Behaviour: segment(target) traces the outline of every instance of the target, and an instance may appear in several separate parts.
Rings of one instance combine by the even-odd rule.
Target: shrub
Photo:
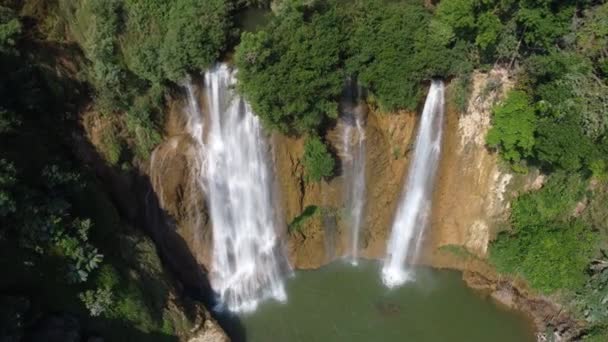
[[[597,252],[598,236],[584,221],[572,218],[574,208],[583,194],[585,184],[579,177],[560,173],[551,177],[541,190],[525,194],[514,200],[511,218],[512,232],[500,234],[491,247],[490,259],[496,266],[499,271],[523,276],[534,288],[546,293],[550,293],[561,289],[574,290],[580,289],[587,279],[586,270],[590,260]]]
[[[138,286],[138,282],[133,279],[129,276],[123,275],[113,266],[106,264],[100,270],[94,282],[94,289],[81,293],[79,297],[92,316],[97,316],[101,315],[107,318],[128,322],[145,332],[157,331],[161,329],[162,322],[155,322],[141,290]]]
[[[126,72],[119,59],[117,44],[117,37],[120,32],[120,20],[119,13],[121,4],[120,0],[82,0],[74,2],[69,2],[62,0],[60,4],[66,17],[72,33],[80,45],[91,64],[87,70],[87,75],[95,90],[96,106],[103,112],[108,113],[120,109],[124,109],[128,102],[129,91],[126,87]]]
[[[316,136],[313,136],[308,138],[305,144],[304,149],[303,164],[306,175],[306,179],[309,181],[317,182],[324,178],[332,176],[335,166],[335,161],[333,157],[329,152],[326,145]]]
[[[536,120],[534,109],[530,103],[529,96],[522,91],[511,91],[504,102],[496,108],[494,110],[492,118],[492,126],[487,135],[487,144],[493,147],[498,148],[503,159],[513,164],[518,162],[524,158],[531,156],[533,147],[535,142],[534,135]]]
[[[113,303],[113,295],[111,289],[107,288],[99,288],[95,290],[88,290],[80,294],[79,293],[79,297],[89,312],[91,316],[95,317],[99,316],[108,311],[111,307]]]
[[[288,230],[289,232],[300,231],[302,227],[302,225],[319,212],[318,207],[313,205],[309,205],[311,206],[307,206],[301,214],[293,219],[292,221],[288,226]]]
[[[581,177],[577,174],[571,175],[562,171],[553,174],[545,184],[541,190],[524,194],[513,200],[512,205],[511,222],[516,229],[520,227],[543,225],[546,222],[550,222],[555,220],[566,221],[572,214],[577,202],[581,200],[585,190],[585,183]]]
[[[512,236],[501,234],[492,246],[491,253],[491,259],[499,271],[523,276],[530,284],[534,288],[546,293],[554,292],[560,289],[576,290],[582,286],[587,278],[585,272],[590,259],[596,251],[597,238],[586,225],[579,221],[575,221],[571,223],[546,222],[541,226],[529,226],[519,227],[516,235]]]
[[[471,94],[471,81],[469,76],[463,76],[454,79],[450,82],[448,96],[450,102],[454,104],[455,108],[461,113],[466,113],[468,108],[468,104],[469,98]]]
[[[123,146],[114,126],[109,124],[102,132],[101,143],[100,141],[101,147],[100,145],[101,152],[107,161],[112,165],[116,165],[120,160],[123,151]]]

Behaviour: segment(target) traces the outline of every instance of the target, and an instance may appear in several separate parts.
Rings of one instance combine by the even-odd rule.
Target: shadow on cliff
[[[143,332],[118,320],[106,319],[97,318],[88,324],[82,327],[78,324],[76,319],[67,314],[53,314],[40,319],[23,338],[22,341],[27,342],[60,342],[75,341],[78,335],[82,341],[91,341],[98,337],[108,341],[125,342],[137,341],[156,342],[180,342],[178,337],[157,332]],[[104,331],[103,336],[94,334],[80,333],[81,327],[83,330]]]
[[[204,304],[210,312],[217,305],[204,266],[198,263],[195,256],[189,248],[185,240],[178,234],[175,220],[162,208],[148,176],[134,171],[125,171],[107,164],[104,159],[86,137],[85,129],[80,126],[79,133],[74,135],[77,148],[76,154],[95,171],[97,176],[105,186],[106,191],[122,217],[129,223],[145,232],[154,242],[164,265],[178,283],[179,289],[187,297]],[[213,313],[213,317],[232,340],[236,342],[245,341],[245,330],[238,317],[229,314]],[[195,317],[189,316],[189,320],[193,321]],[[190,312],[184,312],[188,316]]]
[[[27,35],[16,43],[21,53],[4,59],[0,69],[3,73],[0,92],[3,96],[2,106],[19,114],[18,132],[14,133],[19,139],[8,135],[12,140],[2,146],[3,157],[9,157],[21,169],[28,170],[21,177],[37,176],[46,164],[59,160],[79,165],[77,170],[90,169],[103,186],[103,190],[119,212],[121,219],[149,235],[155,243],[164,265],[174,277],[178,293],[204,303],[209,309],[215,305],[211,289],[203,268],[199,265],[184,241],[177,233],[171,219],[161,208],[148,177],[132,171],[127,171],[108,165],[87,138],[86,131],[81,123],[81,115],[87,111],[91,100],[91,89],[79,76],[79,66],[87,62],[77,45],[42,41],[36,34],[37,18],[24,17],[23,22]],[[43,311],[40,315],[46,315],[55,308],[73,312],[84,318],[85,330],[110,332],[112,341],[178,341],[175,337],[163,334],[145,333],[120,321],[97,318],[91,319],[82,311],[82,304],[73,296],[69,297],[76,303],[62,303],[60,293],[45,291],[46,302],[35,302]],[[11,290],[38,300],[37,290],[48,285],[35,277],[31,278],[26,275],[25,279],[31,288],[24,288],[23,282],[1,286],[3,292]],[[243,341],[244,329],[237,318],[221,317],[220,323],[235,341]],[[104,244],[117,251],[122,248],[120,237],[109,234]],[[184,310],[184,314],[192,321],[196,318],[197,310]],[[168,293],[163,293],[164,305],[173,300]],[[63,290],[73,295],[74,289],[63,286]],[[7,260],[14,261],[16,256],[12,253]],[[89,198],[84,198],[80,201],[95,203]],[[114,256],[104,251],[108,260]],[[19,264],[25,274],[28,270]],[[95,208],[100,214],[103,208]],[[57,279],[57,273],[49,275]],[[157,322],[161,317],[153,317]],[[156,289],[143,289],[150,292]]]

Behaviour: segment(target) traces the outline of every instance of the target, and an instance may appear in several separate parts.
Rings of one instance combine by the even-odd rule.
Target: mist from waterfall
[[[382,276],[384,284],[389,287],[398,286],[409,280],[413,279],[412,271],[408,266],[418,255],[430,212],[433,185],[440,154],[443,125],[444,103],[444,85],[442,81],[433,80],[424,107],[414,149],[414,155],[409,171],[404,194],[398,207],[387,248],[387,253],[382,270]]]
[[[349,256],[351,264],[356,265],[358,258],[360,233],[365,205],[365,162],[366,164],[365,156],[366,150],[364,124],[364,115],[363,108],[360,102],[361,90],[355,81],[349,79],[346,85],[341,106],[341,117],[342,125],[341,129],[343,152],[342,160],[345,179],[344,183],[345,199],[345,208],[350,230]]]
[[[221,305],[233,312],[253,312],[261,300],[272,298],[282,301],[287,300],[282,277],[283,266],[287,265],[277,230],[281,221],[275,203],[272,169],[269,165],[268,146],[258,117],[254,115],[250,107],[234,90],[235,72],[223,63],[205,73],[205,100],[207,117],[204,121],[192,87],[187,87],[189,95],[188,130],[196,142],[201,171],[199,183],[206,195],[213,231],[212,263],[209,276],[212,288],[217,293]]]

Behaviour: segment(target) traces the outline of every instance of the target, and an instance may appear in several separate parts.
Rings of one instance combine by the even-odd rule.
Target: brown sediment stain
[[[513,177],[510,172],[502,170],[499,164],[497,154],[488,149],[485,143],[485,137],[490,127],[491,107],[503,98],[513,84],[505,70],[496,69],[488,73],[475,73],[472,78],[472,90],[466,113],[459,113],[449,102],[446,109],[446,119],[442,149],[442,154],[433,199],[433,207],[430,228],[427,232],[426,247],[422,262],[435,266],[459,268],[451,257],[445,257],[445,253],[441,253],[442,247],[449,246],[459,246],[467,252],[483,259],[486,255],[489,242],[494,233],[493,229],[498,221],[504,219],[509,205],[506,197],[507,187]],[[489,83],[496,84],[491,89],[487,89]]]

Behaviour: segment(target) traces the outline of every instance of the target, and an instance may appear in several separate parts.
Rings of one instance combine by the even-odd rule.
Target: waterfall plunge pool
[[[535,340],[529,321],[519,314],[502,308],[468,288],[462,280],[459,272],[421,268],[416,270],[416,281],[388,290],[382,283],[380,275],[381,263],[374,261],[361,260],[358,267],[340,261],[314,271],[299,271],[286,281],[288,301],[284,303],[269,301],[261,304],[255,312],[240,316],[244,337],[235,341],[260,342],[347,342],[394,341],[431,342],[526,342]]]

